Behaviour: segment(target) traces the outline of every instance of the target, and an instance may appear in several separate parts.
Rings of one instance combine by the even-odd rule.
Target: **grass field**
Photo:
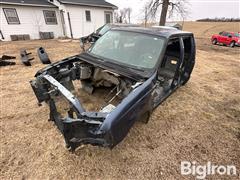
[[[81,179],[85,178],[94,179],[184,179],[180,174],[180,161],[196,161],[204,166],[208,161],[220,165],[236,165],[239,173],[240,169],[240,97],[239,93],[240,83],[240,48],[231,48],[224,46],[213,46],[210,41],[210,35],[224,30],[235,31],[240,31],[240,23],[206,23],[186,22],[183,29],[194,32],[197,44],[197,50],[196,65],[191,78],[187,85],[179,89],[154,111],[148,124],[137,122],[124,140],[112,150],[88,145],[79,149],[73,154],[66,150],[63,138],[52,122],[48,122],[48,109],[46,105],[39,107],[28,81],[32,79],[36,71],[43,67],[36,55],[36,49],[40,46],[44,47],[53,61],[57,61],[80,52],[79,43],[75,42],[60,42],[56,40],[44,41],[8,42],[0,42],[0,54],[17,55],[16,66],[0,67],[0,81],[1,85],[0,94],[1,101],[0,124],[0,147],[1,152],[0,167],[0,179]],[[21,48],[27,48],[35,57],[31,67],[25,67],[20,62],[19,52]],[[229,179],[229,177],[212,176],[213,180],[222,178]],[[237,177],[230,177],[237,180]]]

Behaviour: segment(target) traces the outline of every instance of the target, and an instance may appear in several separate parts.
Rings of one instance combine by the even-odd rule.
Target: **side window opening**
[[[228,36],[228,33],[227,32],[223,32],[222,36]]]

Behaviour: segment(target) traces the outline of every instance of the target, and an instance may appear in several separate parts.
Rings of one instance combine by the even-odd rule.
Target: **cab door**
[[[226,39],[226,43],[225,41],[226,45],[228,45],[232,42],[233,34],[232,33],[228,33]]]
[[[228,33],[227,32],[223,32],[221,36],[219,38],[219,42],[225,44],[227,43]]]

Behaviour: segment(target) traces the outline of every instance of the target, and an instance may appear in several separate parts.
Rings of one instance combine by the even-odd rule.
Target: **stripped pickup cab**
[[[39,104],[45,102],[50,107],[50,120],[54,121],[56,125],[64,137],[67,147],[73,151],[79,146],[83,144],[89,144],[112,148],[122,141],[126,136],[130,129],[137,120],[141,120],[147,122],[153,110],[178,88],[188,82],[195,63],[195,41],[192,33],[173,29],[126,27],[121,27],[112,29],[107,32],[86,51],[78,55],[64,59],[48,66],[38,71],[35,76],[36,79],[30,82]],[[96,106],[94,111],[87,108],[86,104],[94,98],[102,102],[101,107]],[[90,100],[85,100],[87,95]]]

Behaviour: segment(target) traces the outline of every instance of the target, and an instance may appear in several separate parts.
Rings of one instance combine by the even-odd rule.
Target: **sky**
[[[187,20],[195,20],[203,18],[213,18],[217,17],[236,18],[240,18],[240,0],[187,0],[188,2],[187,9],[188,7],[188,15]],[[120,10],[121,9],[127,7],[131,7],[132,9],[132,14],[131,16],[132,22],[138,22],[142,20],[144,16],[144,11],[143,9],[144,5],[150,0],[105,0],[113,4],[118,6]],[[180,20],[178,16],[173,18],[167,20]]]

